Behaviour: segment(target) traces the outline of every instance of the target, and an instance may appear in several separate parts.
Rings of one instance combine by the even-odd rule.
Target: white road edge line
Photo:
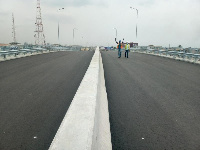
[[[50,146],[49,150],[112,150],[111,138],[109,117],[108,108],[108,103],[106,90],[105,85],[104,73],[101,55],[99,51],[99,47],[97,47],[90,64],[84,77],[78,89],[68,110]]]

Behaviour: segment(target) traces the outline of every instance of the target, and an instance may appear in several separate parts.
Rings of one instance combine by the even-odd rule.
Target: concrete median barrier
[[[101,55],[98,46],[93,57],[86,73],[78,89],[68,110],[59,128],[49,149],[50,150],[111,150],[112,148],[111,139],[109,118],[108,107],[107,95],[105,85],[104,73]]]

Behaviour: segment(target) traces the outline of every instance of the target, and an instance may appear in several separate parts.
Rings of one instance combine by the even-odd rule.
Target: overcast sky
[[[200,0],[41,0],[42,16],[44,28],[44,33],[46,37],[46,42],[49,43],[73,44],[73,28],[77,28],[79,30],[75,30],[75,44],[90,45],[115,45],[114,39],[116,35],[114,28],[116,28],[118,33],[118,40],[123,38],[127,41],[133,42],[137,42],[141,45],[148,45],[152,44],[158,46],[176,46],[181,45],[184,47],[200,47]],[[0,43],[8,43],[12,41],[12,12],[14,13],[16,30],[16,37],[18,42],[22,43],[26,42],[31,43],[35,43],[34,35],[36,16],[36,6],[37,0],[0,0]],[[58,32],[58,20],[60,23],[60,41],[58,41],[57,30]],[[139,9],[139,14],[138,18],[135,10],[130,9],[130,6]],[[138,36],[136,39],[136,22],[138,25]],[[62,7],[66,8],[62,11],[58,12],[57,10]]]

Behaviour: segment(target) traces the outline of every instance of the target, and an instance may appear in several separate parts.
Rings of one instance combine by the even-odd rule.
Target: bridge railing
[[[190,53],[182,51],[171,50],[165,49],[155,49],[139,48],[131,48],[131,52],[136,52],[145,53],[157,55],[161,56],[170,57],[176,59],[178,58],[179,59],[187,60],[195,62],[200,61],[200,54]]]
[[[30,54],[38,53],[42,53],[48,50],[46,49],[40,49],[34,48],[32,49],[26,49],[12,50],[0,51],[0,57],[3,57],[5,60],[8,56],[12,56],[16,57],[21,54],[25,55]]]
[[[33,48],[35,47],[20,49],[16,49],[12,50],[8,49],[2,50],[0,52],[0,57],[4,57],[2,58],[7,59],[7,57],[12,57],[10,56],[16,57],[20,55],[27,55],[36,54],[48,52],[52,52],[63,51],[75,50],[79,51],[80,49],[81,48],[73,47],[74,48],[66,47],[54,47],[50,46],[49,48],[48,46],[44,48],[37,47]]]

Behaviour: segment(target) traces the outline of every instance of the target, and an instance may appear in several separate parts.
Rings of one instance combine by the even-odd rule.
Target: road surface
[[[124,52],[121,58],[117,58],[117,52],[102,52],[105,75],[106,85],[108,96],[111,129],[111,133],[113,148],[113,150],[162,150],[166,149],[169,150],[173,149],[176,150],[180,149],[193,150],[200,150],[200,65],[197,65],[165,58],[135,53],[130,53],[129,58],[124,58]]]
[[[88,67],[94,52],[59,52],[57,53],[52,53],[22,58],[3,62],[0,62],[0,150],[43,150],[48,149],[58,129],[63,118],[64,117],[73,98]]]

